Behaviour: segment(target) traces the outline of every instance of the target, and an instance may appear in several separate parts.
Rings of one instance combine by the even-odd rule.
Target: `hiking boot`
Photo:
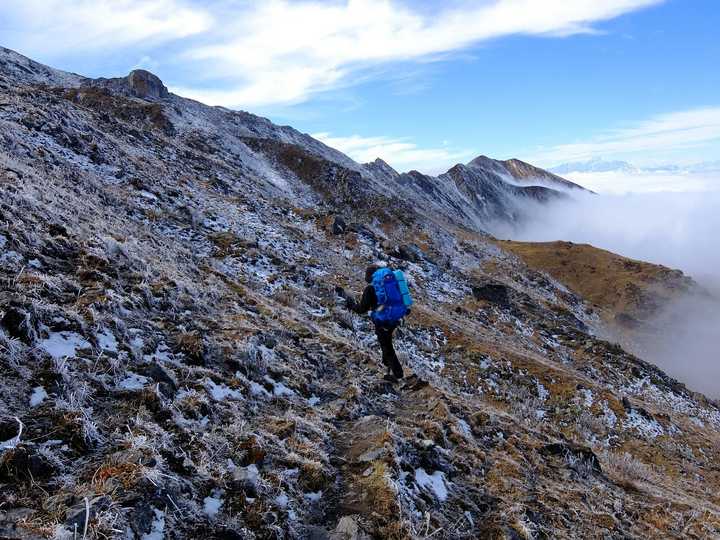
[[[403,380],[403,388],[408,389],[413,391],[421,389],[430,384],[413,373]]]
[[[391,383],[392,384],[396,384],[400,381],[399,380],[394,374],[388,372],[384,375],[383,379]]]

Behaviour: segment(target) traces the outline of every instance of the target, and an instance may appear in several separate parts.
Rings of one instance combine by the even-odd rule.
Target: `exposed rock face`
[[[134,70],[127,76],[123,78],[97,79],[87,81],[86,84],[92,86],[106,88],[110,90],[143,99],[148,99],[152,100],[161,99],[165,99],[169,97],[169,91],[158,77],[150,72],[145,70]]]
[[[717,508],[720,408],[619,347],[597,337],[601,318],[585,299],[495,244],[482,230],[483,216],[521,217],[512,200],[556,195],[554,190],[527,191],[502,179],[508,169],[489,160],[435,177],[415,172],[397,175],[378,162],[375,172],[296,130],[246,113],[212,108],[163,92],[152,79],[91,81],[58,73],[15,54],[5,53],[0,78],[0,523],[0,536],[12,538],[324,538],[339,539],[612,538],[711,538],[720,536],[720,513]],[[386,382],[370,321],[347,313],[340,291],[362,291],[364,267],[380,259],[405,270],[416,304],[397,336],[397,349],[409,376],[399,387]]]
[[[134,70],[128,75],[126,79],[133,95],[143,98],[167,98],[169,94],[168,90],[157,76],[145,70]]]
[[[364,164],[365,168],[373,173],[377,177],[386,181],[391,182],[397,179],[400,175],[399,173],[383,160],[378,157],[375,161]]]

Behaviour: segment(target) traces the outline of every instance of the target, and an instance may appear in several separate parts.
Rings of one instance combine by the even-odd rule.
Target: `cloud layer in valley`
[[[709,297],[684,298],[669,306],[652,322],[661,329],[660,334],[642,345],[645,357],[694,389],[720,398],[720,225],[720,177],[714,182],[708,181],[704,191],[688,192],[666,192],[588,195],[573,195],[572,199],[556,203],[553,207],[531,210],[533,217],[521,230],[495,230],[498,236],[526,241],[548,241],[561,240],[590,244],[632,258],[651,262],[682,270],[693,278],[709,293]],[[630,186],[634,180],[632,176],[622,182]]]
[[[608,194],[668,193],[693,192],[700,193],[720,189],[720,171],[715,172],[711,171],[703,172],[680,170],[639,170],[630,171],[614,170],[598,172],[571,172],[563,176],[597,193]]]

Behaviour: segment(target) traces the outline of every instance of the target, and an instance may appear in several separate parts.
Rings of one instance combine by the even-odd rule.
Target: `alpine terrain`
[[[0,53],[0,539],[359,539],[706,538],[720,537],[720,407],[629,352],[627,330],[675,294],[693,294],[698,286],[682,273],[623,258],[586,246],[501,243],[485,232],[489,223],[521,224],[526,211],[584,188],[518,160],[498,161],[483,156],[434,177],[414,171],[401,174],[380,160],[362,165],[305,134],[248,113],[207,106],[170,93],[157,76],[142,70],[116,79],[91,79],[45,67],[5,48]],[[405,271],[415,304],[394,340],[407,376],[397,385],[386,381],[370,319],[349,314],[337,290],[362,292],[364,267],[379,260]]]

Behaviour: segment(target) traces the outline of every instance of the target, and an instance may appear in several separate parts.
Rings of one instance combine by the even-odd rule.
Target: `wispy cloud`
[[[398,171],[406,171],[414,169],[429,174],[439,174],[458,162],[466,161],[474,156],[471,151],[455,149],[446,144],[440,147],[420,147],[409,139],[380,136],[374,137],[366,137],[355,135],[345,137],[333,136],[329,133],[315,133],[314,137],[328,145],[341,151],[361,163],[373,161],[379,157],[385,161]]]
[[[556,165],[560,163],[586,160],[600,157],[610,159],[633,159],[637,162],[661,162],[674,152],[711,146],[717,147],[720,142],[720,107],[707,107],[696,109],[662,114],[623,128],[606,131],[589,140],[541,149],[529,159],[545,165]]]
[[[242,10],[225,17],[227,24],[211,44],[187,50],[185,57],[202,63],[211,75],[224,80],[226,87],[220,90],[182,88],[183,92],[202,101],[229,106],[241,106],[299,102],[316,92],[343,84],[368,66],[397,61],[422,60],[462,49],[481,41],[514,34],[560,36],[590,32],[592,23],[612,18],[627,12],[658,3],[663,0],[575,0],[571,2],[564,0],[497,0],[481,3],[466,1],[449,3],[428,14],[392,0],[349,0],[345,2],[324,3],[313,1],[268,0],[255,3],[244,3]]]
[[[398,0],[353,0],[326,2],[315,0],[244,0],[208,2],[181,0],[3,0],[1,29],[26,52],[52,54],[82,49],[88,54],[100,47],[139,47],[139,54],[159,58],[152,46],[170,40],[181,40],[173,46],[173,57],[191,65],[195,78],[205,80],[200,86],[180,85],[175,89],[207,103],[235,107],[297,103],[320,91],[352,83],[372,69],[395,62],[437,60],[482,41],[515,34],[556,37],[591,32],[593,24],[664,0],[501,0],[476,1],[458,0],[423,9]]]
[[[1,28],[5,45],[10,45],[28,54],[54,55],[80,53],[88,55],[108,49],[119,49],[141,45],[147,51],[164,42],[186,38],[210,30],[214,24],[213,14],[182,0],[3,0]]]

